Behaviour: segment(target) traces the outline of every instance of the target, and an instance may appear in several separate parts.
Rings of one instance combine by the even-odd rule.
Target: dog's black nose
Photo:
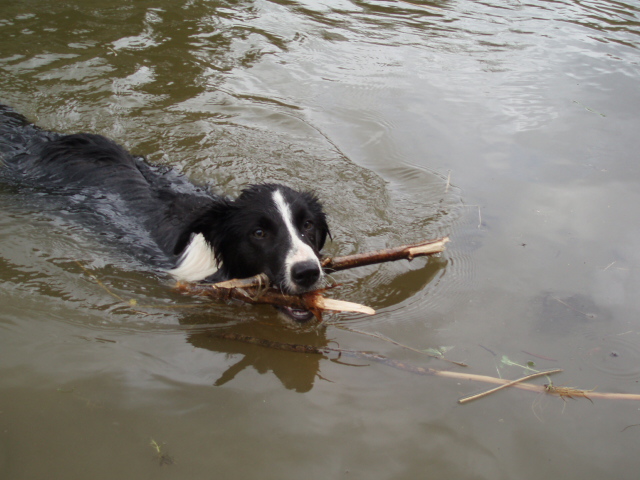
[[[294,264],[291,269],[291,277],[293,282],[300,287],[307,288],[311,287],[319,280],[321,273],[318,263],[313,261],[305,261],[303,262],[299,262]]]

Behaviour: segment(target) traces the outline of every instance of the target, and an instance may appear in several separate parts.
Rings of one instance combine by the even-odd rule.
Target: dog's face
[[[266,274],[273,283],[287,293],[297,294],[318,288],[324,276],[319,260],[319,254],[329,233],[325,215],[319,202],[312,194],[298,192],[282,185],[265,184],[253,186],[247,189],[234,201],[229,203],[211,219],[211,230],[203,229],[202,234],[214,250],[223,278],[245,278],[261,273]],[[284,312],[298,321],[307,320],[310,312],[292,310]]]

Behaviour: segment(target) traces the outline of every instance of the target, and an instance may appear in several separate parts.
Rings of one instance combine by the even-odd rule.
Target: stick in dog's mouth
[[[260,303],[273,305],[281,312],[289,318],[299,323],[305,323],[315,317],[321,322],[324,311],[357,313],[371,315],[375,314],[375,310],[367,306],[351,302],[324,297],[323,292],[327,289],[322,289],[294,295],[286,294],[274,288],[269,286],[269,279],[263,274],[245,279],[235,279],[213,284],[194,284],[178,283],[176,288],[180,291],[194,295],[208,296],[219,299],[237,299],[250,303]],[[404,259],[411,260],[418,256],[426,256],[442,252],[450,238],[445,237],[436,240],[344,257],[337,257],[325,259],[322,263],[324,268],[331,271],[340,270],[371,264]]]

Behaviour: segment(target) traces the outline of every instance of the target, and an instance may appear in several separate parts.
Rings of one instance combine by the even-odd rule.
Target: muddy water
[[[334,239],[326,251],[343,254],[449,234],[453,241],[443,257],[338,273],[336,296],[376,307],[376,317],[330,315],[325,326],[298,330],[284,326],[270,308],[207,304],[172,293],[168,279],[131,259],[105,236],[72,221],[56,205],[6,184],[0,185],[0,476],[4,479],[65,478],[360,478],[373,479],[458,478],[638,478],[639,403],[561,399],[510,390],[462,407],[456,399],[489,386],[414,375],[367,361],[296,354],[218,340],[214,332],[228,331],[288,342],[372,351],[418,365],[447,369],[450,365],[340,327],[380,334],[419,349],[447,349],[447,357],[468,363],[470,372],[516,379],[534,369],[563,368],[554,383],[604,391],[640,393],[639,209],[640,7],[633,1],[388,2],[384,1],[259,2],[35,0],[0,4],[0,99],[44,127],[65,132],[88,131],[107,135],[155,162],[174,166],[218,192],[233,194],[249,183],[272,180],[315,190],[327,207]]]

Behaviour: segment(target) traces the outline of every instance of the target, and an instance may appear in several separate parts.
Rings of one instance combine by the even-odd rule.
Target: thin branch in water
[[[82,269],[87,276],[88,276],[109,295],[122,304],[122,306],[130,308],[134,311],[146,315],[150,314],[140,308],[161,309],[182,309],[207,307],[209,304],[204,303],[181,305],[144,304],[138,304],[137,300],[132,298],[128,300],[115,293],[103,282],[94,274],[90,271],[78,261],[74,262]]]
[[[453,361],[446,358],[442,355],[434,355],[429,353],[401,343],[394,340],[388,337],[377,332],[373,333],[355,329],[338,324],[334,324],[334,326],[340,329],[355,333],[373,337],[393,344],[417,353],[431,357],[440,360],[451,363],[463,367],[468,367],[468,365],[462,362]]]
[[[585,105],[578,101],[574,100],[573,101],[573,102],[581,106],[586,110],[590,112],[598,115],[602,117],[606,117],[606,115],[591,108]]]
[[[465,204],[464,207],[468,207],[469,208],[473,207],[478,209],[478,225],[477,227],[478,229],[482,227],[482,221],[481,206],[479,205],[471,205]]]
[[[524,350],[522,350],[522,352],[528,355],[541,359],[549,361],[557,361],[557,360],[552,358],[529,352]]]
[[[583,315],[588,318],[596,318],[596,315],[594,314],[584,312],[572,306],[566,302],[557,297],[553,297],[554,299],[571,310]]]
[[[481,393],[472,395],[459,399],[457,403],[463,404],[481,398],[498,391],[525,381],[542,376],[549,375],[556,373],[562,372],[562,369],[555,369],[546,371],[534,373],[510,382],[504,384],[494,388]]]
[[[487,347],[481,344],[479,344],[477,345],[487,351],[495,357],[497,354]]]
[[[219,338],[243,342],[269,348],[299,353],[326,355],[333,353],[375,361],[394,368],[414,374],[434,376],[460,380],[481,382],[502,385],[507,384],[511,387],[532,392],[553,394],[562,396],[567,393],[577,397],[607,399],[628,400],[640,401],[640,394],[614,393],[588,391],[573,389],[564,391],[555,386],[553,390],[548,386],[520,383],[489,376],[461,372],[447,371],[422,367],[388,358],[384,355],[367,352],[325,347],[316,347],[309,345],[286,343],[262,339],[241,334],[228,332],[217,334],[211,333],[210,335]],[[589,397],[581,395],[575,392],[589,393]],[[549,374],[549,372],[535,372],[541,375]]]
[[[86,275],[87,275],[93,280],[111,296],[116,299],[123,303],[125,303],[131,306],[135,305],[136,301],[132,299],[128,301],[118,295],[114,292],[108,287],[96,276],[92,273],[78,261],[74,262],[83,270]]]
[[[633,427],[640,426],[640,424],[634,424],[632,425],[628,425],[621,430],[621,432],[623,432],[629,428]]]

